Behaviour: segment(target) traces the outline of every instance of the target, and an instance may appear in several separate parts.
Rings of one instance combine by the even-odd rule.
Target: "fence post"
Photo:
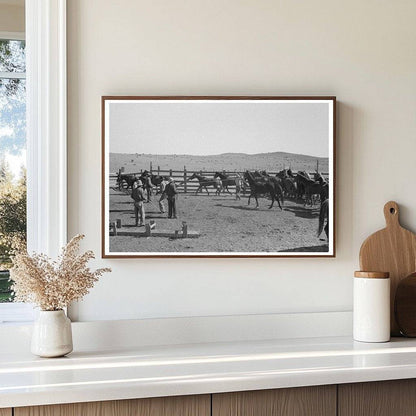
[[[150,174],[152,174],[152,169],[153,171],[152,165],[152,161],[150,161]]]
[[[169,172],[169,176],[172,177],[172,169],[170,169]]]
[[[157,175],[160,176],[160,167],[158,164],[157,171]]]
[[[186,166],[184,166],[184,193],[187,193],[187,173]]]

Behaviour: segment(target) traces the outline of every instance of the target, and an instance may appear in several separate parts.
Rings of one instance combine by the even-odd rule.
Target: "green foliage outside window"
[[[0,165],[0,302],[6,302],[12,300],[12,294],[10,290],[10,285],[8,269],[11,267],[11,257],[15,249],[25,244],[26,238],[26,174],[22,168],[22,174],[19,180],[15,181],[8,168],[7,164],[4,160]]]

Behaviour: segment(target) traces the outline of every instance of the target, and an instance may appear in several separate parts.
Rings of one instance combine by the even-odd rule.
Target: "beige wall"
[[[8,5],[4,4],[0,4],[0,32],[25,32],[25,14],[24,7]]]
[[[113,273],[105,277],[79,307],[79,320],[227,314],[351,310],[351,278],[358,261],[358,250],[363,238],[384,224],[382,208],[386,201],[394,199],[401,203],[404,224],[416,230],[416,202],[414,161],[416,150],[416,24],[416,1],[351,0],[342,2],[331,0],[227,0],[176,0],[166,1],[118,0],[68,0],[69,200],[69,234],[86,233],[86,246],[100,254],[100,96],[112,94],[151,95],[222,95],[243,94],[266,95],[334,95],[338,96],[337,259],[251,259],[97,260],[96,264],[112,266]]]

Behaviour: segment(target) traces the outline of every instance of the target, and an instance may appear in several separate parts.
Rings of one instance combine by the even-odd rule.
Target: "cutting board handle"
[[[394,201],[390,201],[385,204],[384,209],[384,214],[386,222],[387,227],[389,227],[400,226],[399,219],[399,208],[398,204]]]

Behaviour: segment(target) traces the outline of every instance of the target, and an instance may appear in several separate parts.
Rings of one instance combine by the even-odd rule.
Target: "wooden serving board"
[[[400,225],[399,216],[399,207],[396,202],[390,201],[385,204],[384,209],[384,214],[386,222],[386,228],[378,231],[367,238],[362,244],[359,257],[361,271],[377,271],[390,273],[391,287],[391,310],[390,314],[391,318],[391,334],[394,336],[400,335],[400,331],[395,319],[394,310],[394,303],[397,286],[401,279],[416,271],[416,235]]]

